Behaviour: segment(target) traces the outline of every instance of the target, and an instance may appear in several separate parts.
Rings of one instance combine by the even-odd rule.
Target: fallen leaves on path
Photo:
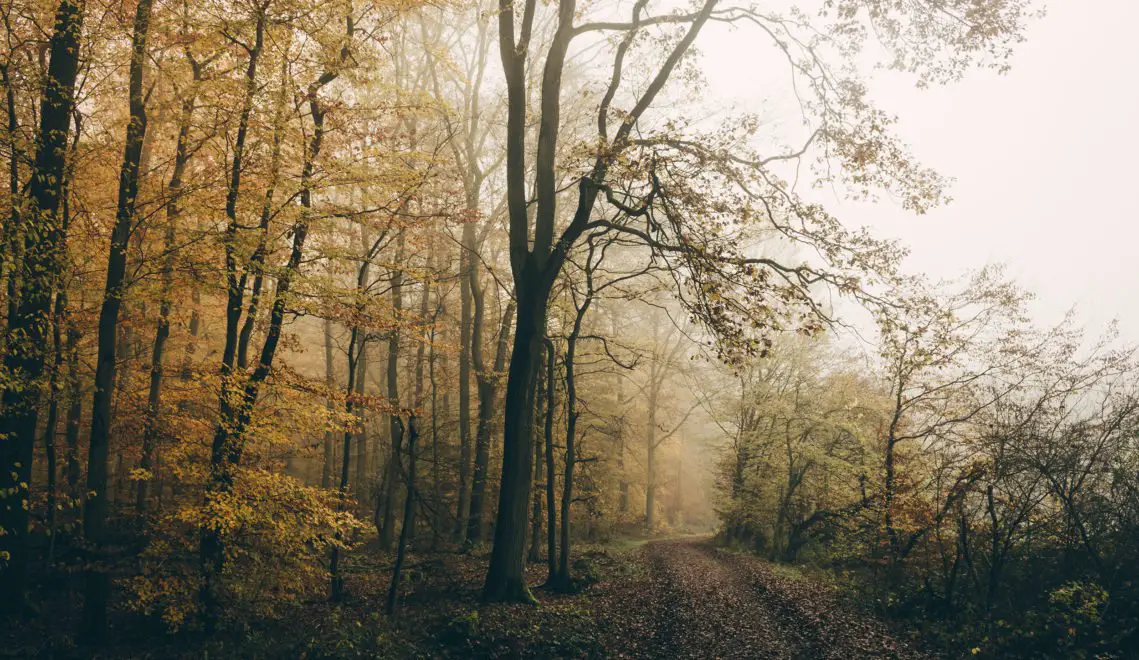
[[[811,581],[778,575],[761,559],[721,551],[703,542],[685,540],[649,543],[639,550],[642,570],[633,577],[604,584],[593,595],[598,623],[610,631],[609,657],[642,658],[787,658],[797,659],[918,658],[925,657],[890,636],[881,622],[842,607],[828,590]]]

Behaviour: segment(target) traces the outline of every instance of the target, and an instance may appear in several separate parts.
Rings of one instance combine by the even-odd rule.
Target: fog
[[[886,197],[875,203],[853,203],[822,190],[820,195],[847,223],[870,226],[881,235],[900,239],[912,252],[904,264],[908,271],[946,280],[991,263],[1004,263],[1012,277],[1037,296],[1031,307],[1042,324],[1057,323],[1073,305],[1090,331],[1101,331],[1116,318],[1123,340],[1139,341],[1139,267],[1133,247],[1139,238],[1139,197],[1135,193],[1139,172],[1139,85],[1134,84],[1139,58],[1139,42],[1132,31],[1139,22],[1139,4],[1125,0],[1059,0],[1047,3],[1045,16],[1032,22],[1007,74],[977,70],[955,84],[918,90],[909,75],[886,70],[873,71],[869,85],[873,100],[898,118],[897,129],[921,162],[954,179],[950,204],[917,218]],[[755,42],[747,29],[723,30],[702,46],[712,106],[721,112],[776,106],[790,127],[797,119],[785,95],[772,97],[755,71]]]

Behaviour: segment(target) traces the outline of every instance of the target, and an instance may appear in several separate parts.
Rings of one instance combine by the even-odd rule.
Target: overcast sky
[[[1073,304],[1093,335],[1117,317],[1125,340],[1139,343],[1139,61],[1139,0],[1052,0],[1045,17],[1032,23],[1007,75],[972,70],[961,84],[919,91],[906,76],[878,72],[870,85],[877,105],[900,116],[900,135],[908,141],[920,161],[957,180],[951,190],[953,204],[918,218],[888,200],[872,204],[843,204],[838,207],[848,225],[872,225],[880,235],[899,238],[912,250],[905,268],[946,279],[990,262],[1006,263],[1011,276],[1036,295],[1035,311],[1041,323],[1055,323]],[[714,94],[755,104],[767,99],[749,63],[753,35],[739,34],[703,45]],[[752,78],[752,90],[740,84]]]

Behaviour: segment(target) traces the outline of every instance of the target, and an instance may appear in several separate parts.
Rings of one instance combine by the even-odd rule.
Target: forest
[[[1005,73],[1046,12],[1031,0],[0,0],[4,31],[0,291],[0,656],[27,658],[863,658],[1139,658],[1139,354],[1115,326],[1088,331],[1075,311],[1050,324],[1033,313],[1035,296],[998,263],[938,279],[911,267],[906,244],[844,218],[845,202],[893,205],[920,217],[951,202],[953,178],[918,160],[868,81],[885,70],[922,89],[957,85],[970,76]],[[732,75],[775,99],[761,107],[717,107],[708,80],[718,43],[739,34],[750,49]]]

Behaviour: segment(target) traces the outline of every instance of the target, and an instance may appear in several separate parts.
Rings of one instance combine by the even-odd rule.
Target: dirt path
[[[882,623],[841,607],[826,589],[807,580],[778,576],[760,559],[719,551],[702,540],[653,541],[638,550],[643,573],[599,594],[598,605],[603,624],[613,631],[612,657],[645,658],[784,658],[795,659],[834,658],[917,658],[924,657],[888,636]]]

